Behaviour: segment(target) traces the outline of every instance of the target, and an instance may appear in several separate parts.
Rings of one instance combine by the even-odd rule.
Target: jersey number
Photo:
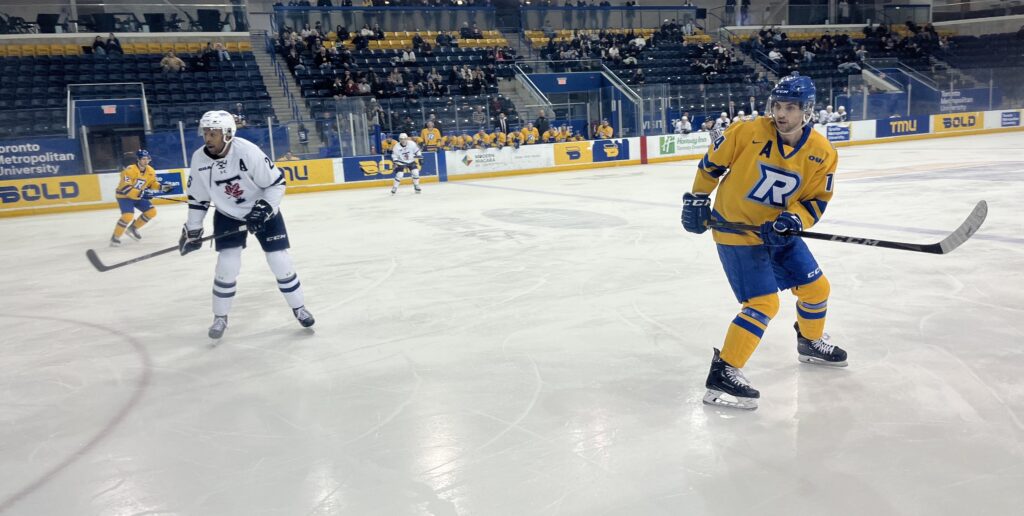
[[[755,202],[779,208],[786,208],[790,197],[796,192],[800,185],[800,178],[799,174],[765,164],[759,163],[760,179],[750,192],[747,197]]]

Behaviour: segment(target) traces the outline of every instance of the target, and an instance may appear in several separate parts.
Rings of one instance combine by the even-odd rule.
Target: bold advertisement
[[[592,153],[592,158],[594,163],[626,160],[630,160],[630,148],[628,139],[623,139],[619,140],[597,140],[593,142]]]
[[[275,163],[275,166],[285,173],[285,178],[289,187],[331,184],[335,183],[334,173],[333,160],[329,159],[318,159],[314,160],[280,161]]]
[[[344,179],[345,183],[386,179],[393,179],[395,173],[394,164],[391,159],[376,154],[376,156],[346,157],[342,159]],[[428,176],[437,175],[436,157],[434,153],[422,153],[420,176]],[[329,164],[331,160],[326,160]]]
[[[830,123],[825,126],[827,139],[831,142],[838,142],[849,141],[851,140],[852,124],[848,122],[843,122],[839,123]]]
[[[98,175],[82,175],[80,176],[52,177],[22,180],[6,181],[0,184],[0,209],[15,208],[28,208],[64,204],[73,204],[102,201],[102,197]]]
[[[79,158],[81,151],[79,141],[63,138],[41,138],[26,140],[8,140],[0,141],[0,180],[11,179],[22,179],[80,174],[85,170]]]
[[[924,134],[929,132],[929,126],[930,116],[917,116],[913,117],[893,118],[876,120],[876,136],[878,138],[919,134]]]
[[[650,157],[656,158],[660,157],[694,155],[700,155],[706,152],[711,143],[709,133],[705,132],[698,132],[687,134],[673,134],[654,137],[648,140],[648,152]]]
[[[933,131],[937,133],[945,132],[969,130],[974,129],[980,129],[984,127],[984,112],[968,112],[962,113],[935,115],[932,117]]]
[[[1010,111],[1008,112],[1001,112],[1001,123],[1000,127],[1017,127],[1021,125],[1021,111]]]
[[[591,141],[580,141],[578,142],[556,143],[553,148],[555,165],[569,165],[590,164],[594,162],[594,157],[591,148]]]

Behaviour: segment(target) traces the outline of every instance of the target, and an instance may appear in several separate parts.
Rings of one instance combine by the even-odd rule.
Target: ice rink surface
[[[94,271],[82,254],[94,247],[110,262],[176,244],[185,207],[163,205],[141,241],[116,250],[104,248],[118,216],[114,210],[2,219],[0,326],[0,514],[23,515],[735,515],[916,515],[1019,514],[1024,503],[1024,158],[1024,132],[841,148],[836,194],[818,231],[925,243],[937,241],[959,225],[979,199],[989,201],[990,217],[976,236],[950,255],[938,256],[808,240],[832,286],[827,333],[850,353],[850,368],[825,369],[796,362],[793,295],[782,293],[783,308],[744,371],[763,396],[755,413],[708,407],[701,403],[710,358],[737,310],[710,236],[685,234],[679,223],[680,195],[691,186],[695,161],[427,185],[419,197],[406,185],[394,199],[383,188],[286,196],[283,208],[308,306],[318,318],[314,334],[295,323],[257,246],[247,249],[227,336],[215,347],[206,339],[215,253],[172,254],[105,273]]]

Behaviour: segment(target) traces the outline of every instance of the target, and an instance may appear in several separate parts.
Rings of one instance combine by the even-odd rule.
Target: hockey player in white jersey
[[[225,111],[209,111],[201,118],[199,127],[204,139],[204,146],[193,153],[187,187],[189,208],[188,216],[179,241],[180,254],[184,255],[200,248],[204,219],[212,202],[214,209],[214,234],[224,234],[245,227],[252,233],[266,254],[266,259],[277,280],[277,285],[302,327],[310,327],[315,323],[312,314],[305,308],[302,288],[287,250],[290,246],[287,231],[279,206],[285,192],[285,176],[255,144],[235,136],[236,127],[233,116]],[[213,340],[221,338],[227,326],[228,315],[236,290],[236,281],[241,267],[241,252],[246,246],[247,232],[243,231],[215,239],[215,248],[218,253],[212,296],[214,319],[208,333]]]
[[[409,139],[407,133],[401,133],[399,137],[399,142],[393,146],[391,158],[395,168],[395,173],[394,184],[391,190],[392,195],[396,194],[406,171],[410,172],[413,182],[414,189],[416,194],[420,194],[422,191],[419,182],[419,174],[420,170],[418,164],[421,157],[421,151],[416,142]]]

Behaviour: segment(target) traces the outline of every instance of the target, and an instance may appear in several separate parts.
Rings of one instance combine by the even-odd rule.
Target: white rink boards
[[[185,215],[184,206],[164,205],[139,242],[114,250],[102,249],[118,217],[114,210],[0,219],[4,261],[0,271],[0,514],[364,515],[1012,514],[1024,503],[1024,388],[1019,380],[1024,369],[1024,207],[1024,160],[1010,150],[1024,148],[1024,132],[841,148],[835,196],[816,231],[917,242],[936,242],[959,224],[978,200],[989,201],[989,218],[977,235],[950,255],[936,256],[808,240],[832,286],[827,332],[851,354],[849,369],[818,369],[796,362],[793,295],[782,293],[782,308],[744,372],[763,395],[757,412],[744,413],[701,405],[708,362],[737,309],[709,235],[690,235],[679,224],[679,197],[691,185],[695,161],[427,185],[418,197],[407,184],[394,199],[383,188],[286,196],[283,208],[308,306],[317,317],[316,333],[305,334],[291,316],[256,245],[246,250],[227,336],[214,348],[206,340],[215,254],[208,248],[183,258],[173,254],[101,274],[88,265],[83,252],[93,246],[110,262],[175,244]]]

